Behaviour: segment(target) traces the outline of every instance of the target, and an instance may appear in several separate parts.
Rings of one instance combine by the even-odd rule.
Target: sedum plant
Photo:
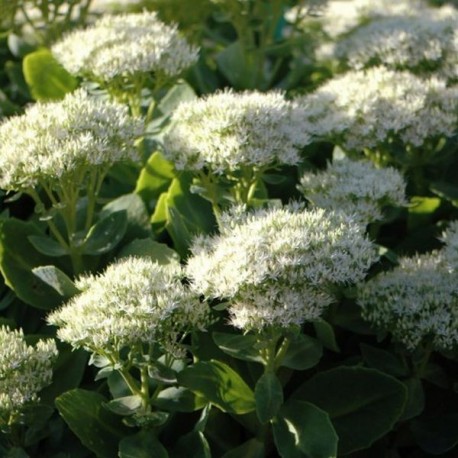
[[[28,345],[25,340],[23,330],[11,330],[4,326],[0,326],[0,431],[7,434],[12,445],[20,446],[20,436],[17,429],[24,421],[23,415],[27,409],[39,403],[39,392],[45,387],[52,383],[52,368],[57,356],[56,344],[53,339],[39,340],[35,346]]]
[[[98,275],[80,276],[75,283],[80,292],[61,307],[48,315],[48,322],[58,327],[57,337],[76,349],[83,348],[91,353],[93,363],[104,371],[105,378],[111,371],[118,371],[133,396],[128,400],[135,405],[130,412],[140,424],[147,424],[153,415],[152,402],[156,399],[161,389],[160,383],[152,393],[152,374],[164,367],[170,371],[175,360],[186,358],[185,336],[194,331],[205,329],[210,322],[209,310],[206,304],[200,302],[198,297],[182,284],[182,272],[179,263],[161,265],[146,258],[128,257],[108,266],[104,272]]]
[[[406,184],[402,175],[393,167],[377,168],[372,162],[365,160],[357,161],[346,158],[335,160],[323,171],[305,173],[301,179],[299,188],[314,206],[331,210],[338,210],[357,216],[365,224],[383,219],[382,209],[387,206],[405,206],[407,202],[405,194]]]
[[[134,143],[141,130],[141,122],[129,115],[126,107],[89,96],[84,90],[76,90],[60,102],[37,104],[28,108],[23,115],[11,117],[0,126],[0,186],[6,190],[26,193],[32,197],[36,206],[36,212],[47,222],[53,240],[34,239],[38,250],[55,256],[70,255],[74,272],[79,274],[84,268],[82,257],[87,238],[94,223],[98,196],[104,178],[112,165],[121,161],[137,161],[139,156]],[[83,202],[83,221],[79,221]]]

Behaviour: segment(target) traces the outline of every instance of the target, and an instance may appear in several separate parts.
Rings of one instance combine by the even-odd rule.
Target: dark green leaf
[[[404,385],[392,377],[375,370],[358,367],[339,367],[331,370],[319,373],[304,383],[291,397],[296,401],[309,401],[328,413],[339,437],[339,453],[346,454],[369,447],[375,441],[389,432],[403,413],[407,395],[407,391]]]
[[[275,374],[271,372],[268,372],[263,374],[257,382],[255,388],[256,413],[261,423],[265,424],[277,415],[278,412],[283,403],[283,389],[279,380]]]
[[[164,265],[172,263],[179,263],[180,261],[179,255],[165,244],[156,242],[150,238],[143,239],[138,239],[123,247],[118,254],[116,258],[121,258],[130,256],[145,257],[149,258],[159,264]]]
[[[157,439],[153,431],[146,429],[134,435],[129,436],[122,439],[119,445],[119,455],[112,455],[115,456],[119,456],[119,458],[168,458],[168,454],[166,449]]]
[[[340,351],[335,335],[333,327],[330,324],[323,320],[321,320],[313,323],[313,324],[317,338],[322,344],[326,348],[330,350],[338,353]]]
[[[193,431],[180,438],[174,447],[171,453],[171,458],[180,458],[184,457],[189,458],[211,458],[211,453],[209,445],[202,432],[198,431]]]
[[[401,359],[396,355],[387,351],[365,344],[360,344],[360,347],[363,359],[367,365],[373,368],[397,377],[404,377],[408,375],[409,369]]]
[[[223,411],[236,414],[244,414],[255,410],[255,404],[254,393],[238,374],[226,364],[215,360],[209,361],[201,361],[187,368],[178,374],[178,380],[179,384],[202,396]]]
[[[438,198],[433,197],[429,197],[413,196],[410,202],[411,206],[409,207],[408,224],[408,228],[410,231],[421,228],[429,223],[433,222],[433,216],[436,211],[439,207],[442,201]]]
[[[249,439],[248,441],[224,454],[222,458],[265,458],[265,448],[264,444],[257,439]]]
[[[73,91],[77,87],[78,83],[76,79],[63,68],[54,58],[48,49],[41,49],[27,55],[23,61],[23,70],[25,79],[30,88],[31,93],[35,100],[43,101],[58,100],[63,99],[66,94]]]
[[[45,283],[50,286],[66,299],[67,299],[79,293],[80,292],[71,279],[64,273],[59,269],[51,264],[47,266],[42,266],[32,269],[33,274],[39,278]]]
[[[36,267],[50,264],[50,258],[45,256],[34,249],[28,240],[29,236],[38,235],[42,235],[39,229],[32,223],[25,222],[12,218],[0,219],[0,268],[6,283],[16,294],[21,300],[37,308],[48,310],[54,308],[62,302],[62,296],[49,286],[36,277],[32,271]]]
[[[174,86],[173,86],[161,100],[158,105],[158,107],[162,114],[170,115],[177,107],[180,103],[185,102],[191,101],[197,98],[196,94],[192,87],[185,81],[180,81]]]
[[[129,432],[122,424],[119,417],[104,409],[103,405],[107,400],[101,395],[95,392],[77,389],[65,393],[56,399],[56,405],[61,415],[70,428],[86,447],[92,451],[98,456],[104,458],[112,458],[118,455],[118,441]]]
[[[445,182],[433,182],[430,186],[430,190],[435,194],[445,199],[450,201],[456,205],[458,202],[458,187],[456,184]]]
[[[407,390],[407,399],[402,416],[400,417],[399,421],[405,421],[418,416],[422,413],[424,409],[425,399],[423,387],[420,379],[416,378],[411,378],[404,381],[403,382]]]
[[[258,343],[257,336],[252,334],[240,335],[242,334],[233,334],[218,332],[213,332],[212,334],[215,344],[224,352],[235,358],[247,361],[252,361],[262,363],[263,359],[258,348]]]
[[[438,455],[442,454],[454,448],[458,443],[458,414],[445,414],[436,417],[414,420],[411,424],[411,429],[416,441],[425,452]]]
[[[219,69],[224,76],[231,84],[236,89],[249,89],[254,87],[254,73],[246,61],[244,51],[240,41],[238,40],[225,47],[223,51],[219,53],[216,59]]]
[[[297,370],[305,370],[315,366],[320,361],[323,352],[321,343],[318,340],[303,334],[298,334],[298,335],[290,338],[291,340],[287,351],[284,357],[280,362],[280,365],[286,367]]]
[[[162,410],[170,411],[191,412],[202,409],[205,406],[206,402],[202,397],[197,396],[191,391],[183,387],[170,387],[161,391],[153,402],[155,406]]]
[[[150,219],[145,205],[140,197],[135,194],[126,194],[115,199],[103,207],[98,218],[101,220],[113,214],[124,210],[126,212],[127,220],[127,225],[125,233],[123,237],[123,243],[128,243],[134,240],[149,237],[152,235],[151,225],[149,219]]]
[[[280,411],[280,413],[273,423],[273,430],[275,443],[279,453],[282,458],[329,458],[337,456],[337,451],[338,437],[327,413],[310,403],[302,401],[296,401],[284,405]]]
[[[106,253],[113,249],[121,240],[123,238],[127,228],[127,215],[125,210],[113,213],[97,222],[89,231],[83,245],[83,253],[87,255],[98,255]]]
[[[132,415],[140,408],[142,404],[142,398],[138,395],[132,395],[115,399],[108,402],[103,405],[108,409],[115,414],[124,416],[127,415]]]
[[[68,254],[67,249],[63,247],[57,242],[49,237],[43,236],[29,236],[28,238],[29,242],[33,245],[36,250],[41,253],[50,257],[58,257],[63,256]]]

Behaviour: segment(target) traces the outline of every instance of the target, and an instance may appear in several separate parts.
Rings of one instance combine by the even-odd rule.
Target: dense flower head
[[[399,266],[391,271],[381,273],[361,286],[358,295],[358,302],[362,309],[362,317],[378,328],[392,334],[395,340],[403,343],[408,349],[412,351],[427,340],[431,340],[436,349],[450,349],[458,344],[458,283],[455,275],[445,268],[442,256],[438,251],[433,253],[401,259]]]
[[[451,271],[458,272],[458,220],[454,220],[456,221],[452,221],[442,235],[441,240],[445,242],[445,246],[442,250],[444,260]]]
[[[208,322],[208,310],[206,304],[201,304],[197,296],[188,290],[181,282],[181,267],[177,264],[160,265],[149,259],[132,257],[123,259],[111,265],[102,273],[95,276],[91,275],[79,277],[75,285],[82,291],[60,309],[50,314],[48,318],[49,323],[59,327],[57,334],[59,338],[77,348],[81,347],[93,352],[116,352],[126,347],[144,343],[160,343],[165,349],[175,349],[176,340],[191,329],[203,329]]]
[[[335,57],[346,62],[349,67],[358,69],[379,64],[398,69],[408,69],[420,73],[434,71],[444,77],[453,78],[458,77],[458,14],[450,9],[450,14],[441,16],[428,14],[413,16],[398,16],[379,19],[357,29],[345,39],[337,42],[333,53]]]
[[[22,330],[10,330],[2,325],[0,329],[0,418],[7,422],[14,419],[24,406],[39,401],[38,393],[46,386],[50,384],[52,379],[52,366],[57,356],[57,349],[53,339],[39,340],[35,347],[26,344]]]
[[[108,82],[117,77],[130,77],[136,74],[154,72],[170,77],[175,77],[198,60],[198,48],[189,44],[185,39],[181,37],[175,25],[166,25],[158,19],[155,12],[145,12],[136,14],[106,15],[84,30],[77,30],[70,33],[61,40],[52,46],[52,52],[56,58],[70,73]]]
[[[349,0],[345,1],[339,0],[329,0],[318,19],[327,35],[334,38],[344,34],[361,24],[366,23],[374,19],[384,17],[389,17],[399,15],[415,15],[429,7],[424,0]],[[288,14],[288,19],[293,20],[304,19],[303,25],[306,26],[308,21],[301,14],[302,10],[298,7],[294,7]]]
[[[406,184],[402,175],[396,169],[389,167],[380,169],[375,167],[373,163],[366,160],[356,161],[345,158],[329,164],[325,171],[311,172],[304,174],[301,181],[300,189],[309,200],[317,207],[333,210],[340,210],[360,217],[363,223],[382,219],[382,210],[385,205],[402,206],[406,204],[405,190]]]
[[[371,243],[364,237],[361,227],[349,216],[318,209],[309,211],[292,206],[284,208],[260,209],[251,213],[233,212],[222,217],[222,230],[220,235],[199,237],[194,241],[186,269],[186,273],[193,289],[209,298],[229,299],[230,304],[229,311],[234,326],[247,330],[263,328],[269,326],[287,327],[318,319],[328,305],[334,301],[331,285],[340,285],[360,281],[377,256]]]
[[[0,125],[0,187],[9,190],[26,190],[37,185],[42,180],[49,181],[58,180],[85,165],[93,167],[109,165],[124,160],[138,160],[138,153],[134,145],[135,139],[141,134],[142,123],[129,115],[127,107],[92,97],[82,90],[69,94],[61,102],[37,103],[26,109],[25,113],[8,119]]]
[[[347,150],[356,150],[371,148],[394,139],[417,147],[422,145],[426,139],[442,136],[450,136],[455,132],[458,118],[458,87],[447,87],[445,80],[434,77],[422,79],[406,71],[396,71],[380,66],[364,70],[350,71],[343,75],[335,77],[324,84],[313,93],[298,99],[298,103],[303,104],[307,111],[310,131],[318,137],[330,138],[339,143]]]
[[[276,163],[295,164],[299,161],[299,149],[310,142],[310,137],[305,131],[303,110],[285,99],[280,92],[261,93],[256,91],[239,93],[228,91],[222,91],[204,98],[182,103],[178,107],[172,116],[172,127],[164,138],[165,155],[176,164],[177,169],[186,169],[197,170],[207,167],[218,174],[228,170],[232,171],[245,165],[262,167]]]

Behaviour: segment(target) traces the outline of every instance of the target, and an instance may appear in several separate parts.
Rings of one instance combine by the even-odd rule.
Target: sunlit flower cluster
[[[166,25],[158,19],[156,13],[147,12],[136,14],[106,15],[84,30],[78,30],[70,33],[52,47],[53,54],[70,73],[107,82],[117,77],[130,77],[137,74],[153,72],[171,77],[177,76],[184,70],[196,62],[198,57],[198,48],[190,44],[180,36],[176,26]]]
[[[199,237],[192,245],[192,255],[188,261],[186,272],[194,289],[208,298],[228,299],[232,325],[247,330],[272,326],[286,327],[317,319],[334,299],[331,285],[341,285],[362,280],[367,270],[377,258],[373,245],[363,235],[361,227],[350,217],[320,209],[309,211],[298,208],[263,209],[250,213],[235,213],[222,218],[223,225],[221,235]]]
[[[22,330],[10,330],[3,326],[0,329],[0,417],[5,423],[17,421],[17,416],[25,405],[39,401],[38,393],[46,386],[50,384],[52,379],[52,366],[57,356],[57,351],[55,343],[52,339],[38,341],[35,347],[26,344]]]
[[[442,251],[444,260],[451,271],[458,272],[458,220],[456,220],[451,222],[446,230],[442,235],[441,240],[446,243]]]
[[[458,285],[455,274],[451,273],[444,267],[442,255],[439,252],[402,259],[399,266],[391,271],[382,273],[361,286],[358,296],[358,302],[362,309],[362,317],[379,329],[391,333],[396,341],[402,342],[409,350],[413,350],[420,345],[430,340],[436,349],[450,349],[458,344]]]
[[[378,169],[369,161],[355,161],[348,159],[341,159],[329,164],[326,170],[315,173],[311,172],[302,176],[300,189],[306,197],[317,207],[333,210],[340,210],[356,216],[366,223],[382,219],[382,211],[384,206],[402,206],[406,204],[405,190],[406,184],[401,174],[393,168],[389,167]]]
[[[266,93],[254,92],[235,93],[230,91],[223,91],[198,100],[181,103],[172,116],[172,127],[164,139],[165,155],[175,163],[177,169],[186,169],[197,170],[207,167],[216,173],[237,169],[244,165],[261,167],[276,164],[296,164],[299,160],[299,149],[310,142],[310,137],[306,132],[304,124],[305,115],[302,109],[285,99],[281,93],[275,92]]]
[[[82,292],[74,297],[65,305],[48,316],[49,323],[59,327],[57,334],[59,338],[77,348],[81,347],[96,353],[116,354],[123,348],[145,343],[159,343],[164,349],[176,351],[179,339],[190,330],[204,328],[209,320],[208,308],[181,283],[181,267],[177,264],[160,265],[146,258],[125,258],[111,265],[100,275],[81,276],[75,284]]]
[[[389,141],[395,140],[419,147],[427,139],[443,136],[450,136],[455,132],[458,118],[458,87],[447,87],[445,81],[434,77],[422,79],[406,71],[396,71],[381,67],[374,67],[366,70],[350,71],[343,75],[333,78],[319,88],[313,93],[298,100],[306,109],[311,126],[308,127],[316,136],[333,140],[348,150],[357,150],[374,147]]]
[[[357,29],[350,35],[336,44],[334,51],[334,57],[345,61],[349,67],[356,69],[381,64],[398,69],[408,69],[420,73],[434,71],[438,74],[445,77],[456,78],[458,74],[458,14],[450,12],[450,16],[425,15],[413,16],[399,16],[384,18],[370,23]]]
[[[28,108],[23,115],[10,118],[0,125],[0,188],[19,191],[34,187],[42,181],[58,180],[86,165],[93,167],[108,165],[125,160],[138,160],[138,153],[134,145],[135,139],[140,135],[142,127],[140,120],[129,117],[127,107],[91,97],[83,90],[79,90],[66,96],[63,101],[50,103],[37,103]]]

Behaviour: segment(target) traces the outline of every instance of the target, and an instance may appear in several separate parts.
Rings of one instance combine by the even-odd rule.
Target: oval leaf
[[[291,399],[311,402],[328,413],[339,437],[339,452],[344,455],[367,447],[391,430],[403,412],[407,394],[405,386],[394,378],[375,370],[358,367],[339,367],[328,371],[319,373],[304,383],[293,395]]]
[[[310,403],[301,401],[294,401],[283,406],[279,415],[273,423],[273,430],[275,443],[279,453],[282,458],[329,458],[337,456],[337,449],[338,437],[327,413]]]
[[[34,275],[41,279],[45,283],[50,286],[55,290],[62,296],[67,299],[79,293],[80,291],[75,285],[71,279],[63,272],[55,266],[50,265],[48,266],[42,266],[32,269]]]
[[[202,396],[220,409],[225,412],[237,414],[243,414],[251,412],[255,409],[255,404],[254,393],[238,374],[226,364],[215,360],[209,361],[201,361],[187,368],[181,372],[177,376],[179,384]]]
[[[263,359],[260,355],[260,353],[257,349],[258,340],[256,336],[251,334],[242,335],[218,332],[213,332],[212,334],[215,344],[225,353],[235,358],[247,361],[252,361],[262,363]]]
[[[129,436],[122,439],[119,445],[119,455],[113,455],[121,458],[168,458],[168,454],[164,446],[160,443],[151,430],[145,429],[134,435]]]
[[[256,411],[258,417],[261,423],[266,423],[276,416],[283,403],[283,389],[281,383],[275,374],[269,372],[262,375],[256,384],[255,389]]]
[[[29,236],[28,239],[29,241],[34,247],[37,251],[45,255],[52,257],[58,257],[63,256],[68,254],[68,251],[57,242],[49,237],[41,236]]]
[[[303,334],[299,334],[292,338],[285,356],[280,362],[280,365],[297,370],[305,370],[315,366],[320,360],[323,353],[322,344],[316,339]]]

